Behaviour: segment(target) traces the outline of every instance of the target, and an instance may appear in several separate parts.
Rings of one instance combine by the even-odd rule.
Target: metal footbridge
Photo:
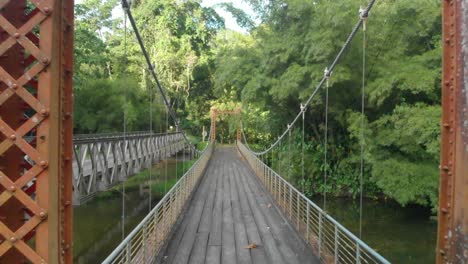
[[[197,161],[133,231],[126,238],[103,263],[279,263],[390,263],[340,224],[254,155],[248,148],[238,141],[235,147],[208,145]]]

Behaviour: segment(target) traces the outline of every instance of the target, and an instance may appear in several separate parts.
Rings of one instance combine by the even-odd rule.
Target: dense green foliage
[[[440,0],[387,0],[377,1],[367,23],[366,72],[362,71],[363,38],[360,32],[331,76],[329,91],[328,167],[329,177],[324,187],[324,107],[325,89],[321,89],[308,108],[305,121],[305,178],[302,182],[301,154],[302,150],[302,122],[298,122],[293,133],[282,142],[280,146],[263,158],[311,195],[326,191],[334,195],[355,196],[359,191],[361,132],[364,132],[365,194],[372,197],[389,197],[404,205],[412,203],[435,207],[437,202],[439,143],[441,52],[441,27]],[[159,76],[170,97],[171,104],[182,118],[182,126],[195,135],[200,135],[202,126],[209,127],[209,110],[213,105],[219,109],[234,109],[242,105],[242,118],[247,138],[255,148],[270,145],[299,111],[299,106],[314,90],[325,69],[341,47],[357,19],[359,6],[368,2],[355,0],[323,1],[281,0],[277,1],[247,0],[258,15],[256,20],[230,4],[219,5],[234,16],[247,33],[234,32],[224,29],[224,20],[211,8],[204,7],[197,1],[153,0],[134,1],[132,9]],[[165,113],[131,29],[125,39],[122,18],[112,18],[111,11],[117,4],[117,0],[108,0],[98,6],[96,0],[88,0],[77,7],[75,78],[75,108],[76,132],[120,131],[123,126],[123,113],[126,112],[128,130],[148,130],[149,114],[153,110],[153,128],[160,131],[165,129]],[[219,124],[219,140],[232,141],[239,118],[222,117]],[[361,131],[361,84],[363,74],[366,78],[364,131]],[[156,98],[150,111],[150,97]]]

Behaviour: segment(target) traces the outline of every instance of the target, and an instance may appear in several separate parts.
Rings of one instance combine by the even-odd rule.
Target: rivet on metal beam
[[[14,134],[10,135],[10,139],[14,141],[15,139],[16,141],[16,136],[17,135]]]
[[[13,185],[9,187],[9,189],[11,192],[15,192],[16,190],[16,186]]]
[[[44,58],[40,61],[42,61],[43,65],[47,66],[50,62],[51,61],[47,58]]]
[[[40,219],[45,219],[47,217],[47,213],[43,211],[42,210],[39,214],[39,216],[42,218]]]
[[[13,236],[13,237],[10,238],[10,242],[12,243],[16,243],[17,242],[17,238]]]
[[[40,166],[44,168],[48,166],[48,163],[47,162],[43,160],[43,161],[40,162]]]
[[[46,15],[50,15],[51,11],[51,8],[49,7],[45,7],[44,10],[44,14]]]
[[[49,115],[49,111],[46,109],[41,109],[40,111],[41,115],[45,117]]]
[[[18,39],[21,37],[21,34],[17,32],[15,34],[14,32],[14,36],[17,40]]]

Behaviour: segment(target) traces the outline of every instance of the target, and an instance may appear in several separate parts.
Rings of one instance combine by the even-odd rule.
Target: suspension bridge
[[[152,128],[145,132],[129,132],[124,128],[123,134],[73,135],[72,114],[73,43],[73,0],[36,0],[26,1],[0,0],[0,7],[0,237],[0,263],[73,263],[72,206],[85,203],[97,193],[127,181],[133,175],[183,151],[197,160],[132,231],[128,233],[103,263],[390,263],[361,238],[362,226],[358,234],[354,234],[329,215],[324,207],[316,204],[272,167],[273,153],[277,147],[289,138],[294,127],[302,125],[308,108],[319,90],[326,89],[328,103],[328,83],[355,36],[362,31],[365,46],[365,30],[374,1],[361,8],[341,50],[326,68],[314,91],[298,109],[298,113],[275,142],[262,151],[252,149],[240,123],[237,128],[237,140],[234,146],[216,145],[216,122],[219,115],[241,115],[242,109],[226,111],[211,109],[211,128],[206,146],[202,151],[196,149],[179,126],[179,121],[160,83],[127,1],[122,1],[123,10],[135,34],[152,77],[162,98],[166,111],[176,128],[176,132],[155,133]],[[444,49],[442,141],[438,244],[434,251],[438,263],[468,263],[467,179],[468,163],[467,82],[468,4],[460,0],[443,0]],[[362,163],[361,159],[361,214],[362,218]],[[366,67],[366,56],[364,52],[362,67]],[[366,143],[361,140],[361,156]],[[365,87],[365,78],[363,74],[363,95]],[[300,166],[304,167],[303,155]]]

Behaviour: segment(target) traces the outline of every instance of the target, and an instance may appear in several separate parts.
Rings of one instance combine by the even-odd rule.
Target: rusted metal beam
[[[0,237],[0,263],[71,263],[72,200],[72,117],[73,29],[73,0],[2,0],[0,4],[0,63],[0,186]]]
[[[22,207],[22,203],[15,199],[7,199],[10,195],[4,186],[0,184],[0,221],[11,230],[16,230],[22,226],[25,213]],[[0,172],[8,176],[9,180],[16,181],[23,170],[23,157],[24,155],[20,149],[12,146],[7,149],[2,148],[0,156]],[[5,70],[14,78],[18,78],[24,73],[24,62],[25,58],[24,51],[18,44],[8,49],[0,48],[0,66]],[[14,97],[4,102],[0,103],[0,117],[2,121],[8,124],[12,127],[17,127],[22,123],[25,110],[23,107],[21,98]],[[18,27],[22,24],[26,17],[25,13],[26,5],[26,1],[13,1],[8,4],[3,6],[1,11],[1,15],[14,26]],[[25,257],[15,249],[11,249],[0,253],[0,262],[12,263],[16,260],[25,261]],[[0,27],[0,40],[1,44],[7,43],[10,38],[10,34]],[[8,85],[4,82],[0,82],[0,99],[8,90]],[[2,233],[0,236],[0,245],[6,246],[7,241],[12,238]],[[0,142],[5,142],[9,138],[0,132]]]
[[[439,221],[437,249],[437,263],[468,263],[468,0],[443,0],[443,42],[444,46],[443,59],[442,105],[443,109],[442,124],[441,167],[438,222]]]

